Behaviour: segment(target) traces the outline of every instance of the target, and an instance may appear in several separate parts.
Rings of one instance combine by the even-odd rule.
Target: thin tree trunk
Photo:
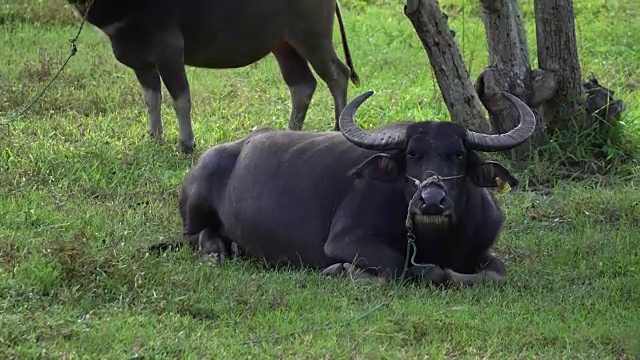
[[[475,131],[490,133],[490,124],[486,119],[482,105],[476,93],[468,72],[447,22],[445,15],[441,12],[437,0],[407,0],[404,9],[405,14],[413,25],[427,53],[442,95],[451,116],[452,121],[459,123]]]
[[[518,117],[516,111],[504,97],[499,95],[501,91],[507,91],[517,96],[525,102],[535,111],[535,107],[554,96],[557,88],[557,80],[553,72],[533,71],[530,66],[528,46],[525,33],[520,9],[516,0],[480,0],[483,21],[485,28],[490,64],[476,80],[476,90],[484,106],[488,109],[493,127],[498,133],[504,133],[514,128],[517,124]],[[547,142],[543,127],[538,126],[536,132],[530,141],[537,144]],[[529,152],[526,144],[514,150],[521,155],[526,156]],[[542,124],[538,115],[538,125]]]
[[[578,55],[575,32],[573,2],[572,0],[536,0],[534,4],[536,17],[536,30],[538,49],[538,62],[541,69],[556,73],[559,79],[557,95],[545,102],[541,108],[541,113],[546,125],[550,132],[561,130],[581,131],[590,127],[589,120],[584,113],[584,90],[581,78],[581,72]]]

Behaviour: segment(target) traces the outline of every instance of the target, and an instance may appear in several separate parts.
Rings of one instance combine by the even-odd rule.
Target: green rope
[[[64,63],[53,77],[34,99],[21,111],[16,115],[8,120],[4,122],[0,122],[0,126],[7,126],[26,114],[42,97],[46,91],[50,86],[57,78],[59,76],[70,60],[77,52],[77,41],[81,33],[83,28],[86,21],[87,16],[91,3],[86,11],[77,33],[75,37],[69,40],[71,44],[71,48],[70,53]]]

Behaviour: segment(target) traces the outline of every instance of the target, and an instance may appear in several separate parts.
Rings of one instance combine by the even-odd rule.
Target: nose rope
[[[410,176],[406,175],[409,179],[413,181],[417,188],[408,205],[405,226],[407,230],[407,248],[403,273],[403,278],[409,268],[409,261],[412,266],[425,268],[435,266],[434,264],[424,264],[415,262],[415,258],[417,254],[416,239],[415,235],[413,232],[413,223],[410,211],[412,205],[421,195],[421,190],[425,187],[431,184],[435,184],[441,188],[446,192],[446,187],[443,182],[443,180],[448,180],[460,178],[464,176],[463,174],[445,177],[442,177],[432,171],[427,172],[433,175],[421,182],[417,179]]]
[[[410,176],[411,175],[405,175],[411,180],[412,180],[418,189],[417,191],[419,192],[421,188],[431,184],[435,184],[439,186],[446,191],[446,186],[444,185],[443,180],[450,180],[460,178],[464,176],[464,174],[455,175],[451,176],[443,177],[439,176],[436,172],[431,171],[426,172],[433,175],[421,182],[417,179]]]

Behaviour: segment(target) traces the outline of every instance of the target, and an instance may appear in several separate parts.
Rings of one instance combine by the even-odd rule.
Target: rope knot
[[[71,44],[70,56],[74,56],[77,52],[77,38],[72,38],[74,39],[69,39],[69,41]]]
[[[443,181],[444,180],[454,179],[462,177],[463,175],[450,176],[446,177],[442,177],[433,171],[428,171],[427,174],[431,175],[422,182],[415,178],[414,178],[407,174],[407,177],[414,182],[414,184],[417,188],[417,193],[421,189],[429,185],[434,184],[446,191],[446,187]]]

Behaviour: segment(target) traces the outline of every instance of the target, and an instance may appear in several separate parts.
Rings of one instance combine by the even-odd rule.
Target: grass
[[[272,56],[245,68],[230,70],[187,69],[192,86],[194,127],[198,148],[196,155],[184,156],[176,150],[177,124],[168,101],[163,107],[166,143],[157,145],[146,137],[146,112],[133,72],[114,61],[107,38],[89,26],[79,39],[79,51],[65,71],[28,115],[0,131],[0,358],[6,358],[236,358],[542,358],[629,359],[640,356],[640,195],[636,178],[608,175],[604,181],[555,181],[550,193],[517,190],[500,196],[508,220],[496,252],[509,265],[510,283],[503,288],[484,287],[461,290],[438,290],[423,286],[369,285],[344,279],[328,279],[309,271],[269,270],[257,262],[234,261],[217,268],[185,251],[159,256],[146,256],[144,248],[159,241],[179,239],[180,224],[176,203],[178,186],[199,153],[209,146],[243,136],[256,125],[285,128],[289,110],[289,96]],[[363,84],[361,89],[350,88],[350,99],[365,88],[378,91],[361,111],[363,122],[372,127],[398,119],[447,119],[447,113],[420,42],[402,11],[402,1],[342,1],[352,54]],[[74,36],[79,23],[71,11],[60,2],[0,0],[0,116],[5,120],[24,107],[45,84],[68,54],[68,39]],[[579,48],[584,77],[593,72],[628,105],[623,119],[630,144],[622,152],[632,151],[640,129],[640,13],[633,0],[599,1],[576,1]],[[487,54],[477,1],[442,0],[473,78],[486,66]],[[306,130],[326,130],[332,126],[333,105],[325,84],[320,81],[305,124]],[[532,1],[522,3],[534,66],[535,48]],[[533,161],[528,171],[542,172],[552,165]],[[372,309],[376,310],[358,321],[352,320]]]

